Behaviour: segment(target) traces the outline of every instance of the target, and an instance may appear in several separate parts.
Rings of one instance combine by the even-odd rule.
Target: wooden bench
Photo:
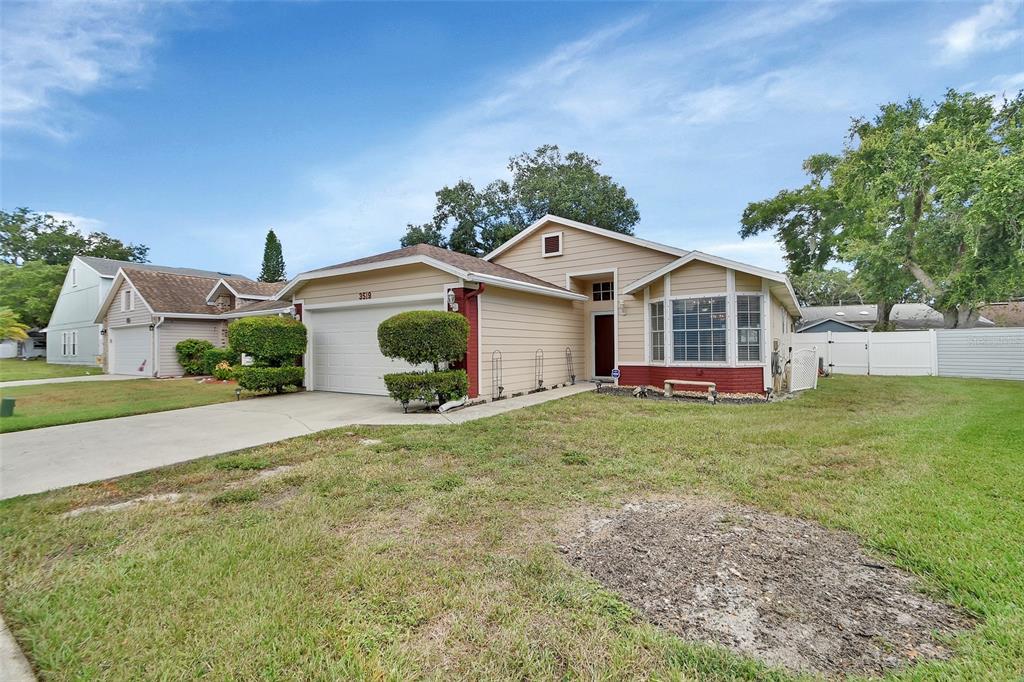
[[[712,382],[697,381],[691,380],[679,380],[669,379],[664,381],[664,395],[671,398],[675,387],[692,386],[702,388],[706,388],[709,402],[715,403],[717,398],[717,392],[716,383]]]

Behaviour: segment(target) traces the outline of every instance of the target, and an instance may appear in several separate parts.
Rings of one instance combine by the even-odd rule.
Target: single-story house
[[[481,259],[421,244],[302,273],[290,281],[275,297],[290,302],[310,332],[305,362],[307,389],[385,395],[383,373],[406,370],[406,365],[381,356],[375,331],[381,321],[398,312],[415,309],[454,310],[467,317],[471,330],[468,354],[462,364],[468,372],[471,397],[496,398],[572,380],[617,379],[623,385],[659,384],[668,378],[714,381],[721,392],[759,392],[783,386],[787,349],[781,339],[792,331],[801,311],[787,275],[697,251],[685,250],[550,215],[539,220]],[[772,354],[779,354],[773,371]]]
[[[219,347],[227,345],[227,324],[234,318],[259,315],[291,314],[291,304],[274,298],[285,283],[262,283],[238,277],[208,277],[124,266],[119,268],[94,320],[101,325],[102,353],[107,373],[162,377],[184,375],[184,370],[178,362],[175,347],[179,341],[189,338],[205,339]]]
[[[46,354],[46,335],[42,331],[35,329],[31,329],[27,331],[28,338],[24,340],[7,339],[0,342],[0,359],[20,358],[24,359],[38,357]]]
[[[43,331],[46,335],[47,363],[96,365],[103,364],[103,350],[104,344],[101,333],[102,325],[96,321],[100,307],[107,297],[117,273],[122,267],[187,276],[193,276],[218,279],[222,277],[247,279],[243,276],[197,269],[137,263],[89,256],[74,256],[71,262],[47,326]]]

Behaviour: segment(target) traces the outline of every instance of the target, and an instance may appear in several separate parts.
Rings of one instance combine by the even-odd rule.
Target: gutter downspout
[[[154,362],[152,376],[157,377],[158,376],[159,348],[159,327],[162,325],[166,318],[161,316],[158,322],[153,325],[153,351],[152,355]]]

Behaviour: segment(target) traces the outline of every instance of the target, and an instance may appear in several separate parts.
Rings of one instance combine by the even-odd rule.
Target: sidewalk
[[[143,379],[148,377],[121,375],[115,375],[104,374],[100,375],[95,375],[53,378],[22,380],[0,382],[0,388],[8,388],[20,386],[25,386],[47,384],[102,381],[117,381]]]

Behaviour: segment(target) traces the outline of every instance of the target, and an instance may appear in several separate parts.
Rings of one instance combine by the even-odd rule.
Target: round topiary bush
[[[380,350],[385,357],[401,359],[414,365],[431,362],[435,371],[439,369],[441,363],[456,361],[464,357],[467,351],[469,324],[465,317],[457,313],[440,311],[417,310],[400,313],[385,320],[378,326],[378,339]]]

